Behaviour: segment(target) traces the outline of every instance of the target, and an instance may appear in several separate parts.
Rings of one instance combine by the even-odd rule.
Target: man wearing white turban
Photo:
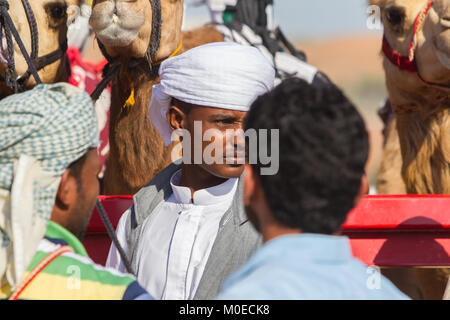
[[[181,55],[164,61],[160,68],[161,83],[154,86],[150,108],[150,119],[163,138],[166,145],[170,144],[172,132],[181,130],[188,134],[183,136],[183,161],[181,165],[171,164],[135,195],[133,206],[121,217],[116,233],[127,254],[139,282],[157,299],[211,299],[218,293],[225,278],[244,263],[260,244],[261,239],[248,221],[242,205],[242,176],[245,154],[241,138],[226,139],[229,133],[243,128],[244,119],[251,103],[259,96],[271,90],[274,84],[275,72],[269,61],[255,48],[229,43],[214,43],[195,48]],[[210,129],[215,132],[214,141],[218,147],[215,156],[220,153],[223,161],[209,162],[203,158],[210,142],[199,141]],[[124,267],[116,248],[112,245],[106,265],[123,271]]]
[[[85,92],[66,84],[41,85],[24,93],[10,96],[0,101],[0,299],[96,299],[151,298],[132,276],[114,273],[92,262],[80,241],[89,221],[99,190],[98,174],[101,167],[97,150],[99,142],[97,124],[91,99]]]

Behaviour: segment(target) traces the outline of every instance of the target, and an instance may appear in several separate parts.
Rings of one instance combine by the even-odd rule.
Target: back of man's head
[[[284,82],[269,93],[262,96],[255,101],[245,123],[246,129],[280,129],[279,146],[279,172],[274,175],[263,175],[259,177],[272,215],[277,221],[290,228],[300,229],[302,232],[330,234],[337,232],[344,221],[349,211],[354,207],[360,188],[369,149],[368,135],[363,120],[357,110],[338,88],[331,86],[320,88],[307,84],[304,80],[292,79]],[[259,174],[261,164],[252,165],[255,173]]]

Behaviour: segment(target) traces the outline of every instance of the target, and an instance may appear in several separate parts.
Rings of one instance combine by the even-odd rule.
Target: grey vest
[[[243,178],[239,179],[239,185],[230,208],[224,215],[221,220],[218,234],[215,240],[207,263],[196,293],[194,299],[199,300],[213,299],[218,294],[225,279],[247,261],[252,254],[261,244],[261,238],[248,220],[244,210],[242,202]],[[127,247],[127,255],[135,275],[146,270],[139,270],[139,262],[140,258],[137,254],[137,249],[140,241],[151,241],[151,239],[141,239],[141,233],[145,219],[150,225],[154,216],[152,212],[160,202],[168,199],[172,193],[170,179],[175,172],[181,168],[179,165],[171,164],[160,173],[147,185],[140,190],[134,197],[134,201],[129,218],[126,223]]]

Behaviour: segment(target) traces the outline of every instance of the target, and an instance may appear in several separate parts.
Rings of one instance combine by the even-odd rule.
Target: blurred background
[[[374,186],[381,159],[382,143],[381,131],[383,127],[382,123],[377,114],[377,110],[387,97],[384,81],[384,75],[382,65],[381,48],[382,30],[372,30],[368,28],[367,23],[369,15],[367,0],[347,0],[343,1],[329,0],[274,0],[276,19],[289,40],[306,53],[310,64],[314,65],[329,76],[336,84],[340,86],[359,109],[364,117],[370,134],[371,142],[371,153],[367,170],[372,186]],[[199,27],[211,21],[207,7],[203,5],[201,0],[185,0],[185,9],[184,30],[190,30]],[[95,62],[101,59],[95,44],[91,44],[87,51],[86,58]]]

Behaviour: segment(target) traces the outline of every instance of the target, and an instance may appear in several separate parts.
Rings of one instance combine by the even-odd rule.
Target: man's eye
[[[233,124],[234,122],[234,120],[232,119],[219,119],[215,120],[215,123],[224,124]]]

